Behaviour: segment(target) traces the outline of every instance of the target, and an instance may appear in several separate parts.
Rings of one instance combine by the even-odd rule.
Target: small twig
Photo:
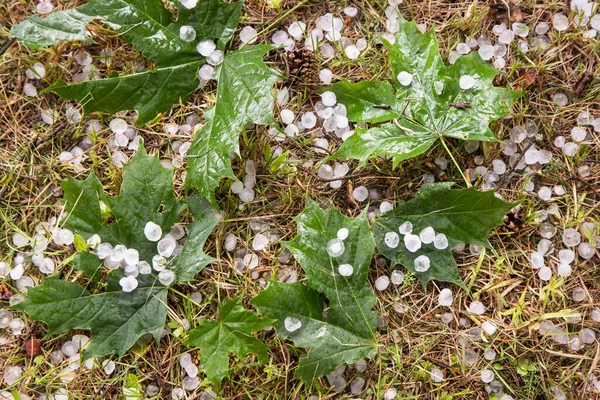
[[[12,170],[9,168],[2,166],[0,166],[0,170],[1,170],[7,173],[15,175],[21,178],[28,179],[33,181],[38,182],[38,179],[36,177],[24,174],[21,174]]]
[[[12,38],[9,40],[0,47],[0,56],[2,56],[12,45],[16,40],[16,38]]]
[[[578,176],[573,174],[568,180],[576,180],[587,186],[589,190],[591,190],[597,198],[600,194],[600,192],[598,192],[594,187],[594,185],[589,182]]]

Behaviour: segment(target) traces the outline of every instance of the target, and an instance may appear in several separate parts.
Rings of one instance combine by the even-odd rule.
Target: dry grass
[[[514,399],[552,399],[548,388],[559,385],[570,399],[599,398],[585,387],[588,374],[597,373],[600,348],[597,343],[576,353],[537,334],[537,325],[553,313],[580,312],[589,326],[588,312],[599,304],[598,256],[576,265],[572,277],[542,283],[529,265],[528,256],[538,243],[536,212],[547,207],[533,196],[524,194],[523,184],[531,179],[546,185],[564,184],[568,194],[552,201],[560,206],[560,215],[552,218],[560,228],[575,227],[585,221],[594,221],[600,230],[598,204],[600,173],[598,138],[580,156],[570,159],[556,153],[552,164],[530,176],[517,175],[504,182],[500,192],[507,200],[522,201],[521,217],[526,221],[515,230],[499,227],[491,238],[494,249],[472,257],[468,252],[458,255],[461,276],[470,289],[466,292],[455,290],[454,321],[447,326],[440,319],[445,310],[437,305],[437,295],[443,286],[432,282],[426,292],[409,274],[405,284],[378,294],[377,310],[382,320],[377,338],[383,350],[362,375],[368,384],[363,399],[380,399],[387,388],[396,387],[402,399],[479,399],[488,397],[478,373],[489,363],[480,354],[490,346],[498,353],[493,369]],[[243,209],[229,191],[229,182],[223,182],[216,195],[226,217],[208,242],[207,253],[221,256],[221,261],[206,268],[190,285],[176,288],[183,295],[200,290],[205,296],[200,306],[175,291],[169,295],[169,334],[159,342],[141,345],[119,360],[115,374],[108,378],[98,369],[79,373],[67,387],[74,399],[119,398],[124,379],[134,373],[142,387],[154,381],[162,390],[158,398],[167,398],[183,377],[178,366],[179,355],[190,350],[180,343],[187,333],[177,327],[183,317],[194,325],[198,318],[214,318],[218,300],[242,294],[249,300],[263,288],[264,282],[234,271],[235,256],[220,249],[226,235],[234,233],[248,249],[253,236],[252,223],[267,223],[285,241],[296,234],[292,217],[301,213],[307,197],[334,204],[347,215],[356,216],[362,209],[351,197],[352,188],[361,185],[378,190],[382,200],[410,199],[421,185],[424,173],[437,173],[424,163],[446,154],[441,145],[393,170],[389,161],[378,159],[361,169],[338,190],[333,190],[307,169],[270,172],[262,150],[275,145],[261,126],[240,136],[241,160],[254,159],[258,167],[257,200]],[[26,68],[38,59],[44,62],[48,71],[43,87],[60,77],[70,80],[78,67],[68,54],[78,47],[66,44],[33,52],[15,42],[0,59],[0,217],[0,260],[14,257],[10,237],[14,231],[32,232],[35,226],[60,211],[60,180],[68,176],[81,178],[94,171],[111,194],[118,191],[122,172],[112,166],[106,143],[110,133],[100,132],[84,167],[78,168],[59,163],[59,153],[74,146],[85,134],[84,125],[61,124],[51,128],[39,121],[39,111],[49,108],[64,110],[65,102],[48,93],[35,100],[21,95]],[[583,40],[579,33],[553,35],[553,47],[543,51],[533,50],[525,55],[512,53],[497,83],[528,92],[517,105],[512,116],[494,124],[494,132],[503,140],[512,126],[534,120],[540,128],[540,147],[551,150],[553,137],[568,134],[578,114],[585,110],[599,112],[600,85],[595,82],[578,97],[572,91],[585,71],[600,76],[599,42]],[[347,398],[330,390],[325,379],[316,380],[312,388],[292,377],[302,351],[278,339],[273,332],[261,332],[258,336],[269,344],[272,356],[268,365],[257,366],[253,357],[231,363],[231,379],[225,382],[220,399],[303,399],[314,393],[322,399]],[[488,35],[495,21],[483,2],[409,1],[400,7],[403,14],[435,28],[443,55],[468,36]],[[24,341],[31,336],[44,337],[45,326],[25,319],[29,327],[23,336],[6,335],[9,343],[0,346],[0,371],[18,362],[32,371],[16,388],[31,395],[63,387],[57,369],[48,362],[49,352],[59,348],[68,335],[44,338],[42,356],[32,360],[24,355]],[[338,58],[327,65],[336,75],[354,81],[387,78],[386,56],[378,47],[370,47],[357,63]],[[348,38],[373,37],[385,27],[381,16],[385,1],[356,1],[362,13],[346,27]],[[95,44],[81,46],[95,56],[104,48],[114,49],[116,62],[100,72],[131,71],[134,63],[145,63],[130,46],[98,34]],[[317,57],[310,59],[307,71],[294,77],[292,104],[296,111],[312,108],[321,60]],[[460,339],[468,336],[468,328],[458,326],[462,317],[473,327],[491,318],[498,324],[498,335],[472,344],[481,357],[475,366],[464,365]],[[298,3],[284,0],[278,10],[259,1],[248,0],[243,23],[264,29]],[[292,261],[281,261],[282,248],[275,243],[261,253],[260,278],[271,279],[294,270],[302,278],[301,268]],[[147,148],[162,158],[172,158],[171,142],[189,137],[169,137],[159,124],[141,129]],[[311,24],[326,11],[341,12],[341,3],[310,1],[272,28],[273,32],[295,18]],[[186,105],[177,107],[163,122],[184,123],[186,115],[199,114],[215,99],[210,87],[194,95]],[[557,11],[568,11],[560,1],[524,1],[525,22],[546,21]],[[0,18],[7,28],[29,15],[32,4],[11,1],[0,5]],[[279,144],[300,160],[319,159],[305,136]],[[461,166],[475,167],[474,155],[463,151],[459,142],[451,142],[452,150]],[[378,256],[374,258],[369,281],[389,271],[389,262]],[[487,316],[475,317],[464,310],[472,300],[481,300],[488,308]],[[482,155],[487,163],[502,156],[500,146],[492,144],[474,154]],[[290,61],[280,53],[271,55],[270,64],[286,72]],[[557,90],[570,95],[567,107],[557,107],[550,98]],[[432,384],[428,372],[435,365],[445,372],[443,384]],[[588,295],[583,303],[575,303],[570,296],[574,287],[586,287]],[[462,182],[460,173],[450,164],[446,179]],[[564,317],[552,320],[578,332],[584,322],[566,324]],[[584,163],[592,167],[590,176],[579,178],[577,168]],[[57,260],[69,256],[61,248],[51,248]],[[234,172],[241,177],[244,162],[234,160]],[[353,370],[347,370],[348,383],[358,374]],[[61,274],[68,275],[72,268],[63,264]],[[199,398],[200,388],[187,398]],[[107,122],[110,115],[93,116]],[[175,187],[184,194],[180,178]]]

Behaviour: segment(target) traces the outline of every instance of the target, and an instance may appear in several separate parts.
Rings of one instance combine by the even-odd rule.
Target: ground
[[[225,379],[219,399],[304,399],[315,394],[319,399],[344,398],[380,399],[393,386],[402,399],[471,399],[490,398],[479,375],[484,368],[493,368],[506,393],[517,399],[553,399],[556,386],[570,399],[599,398],[588,378],[598,372],[600,349],[597,341],[576,351],[537,332],[541,322],[548,319],[572,332],[599,328],[599,322],[590,320],[590,312],[599,305],[598,253],[590,259],[575,258],[572,276],[542,281],[528,260],[541,238],[539,229],[549,205],[558,205],[558,213],[545,217],[559,230],[552,240],[557,249],[563,248],[560,236],[566,227],[581,230],[584,222],[600,227],[598,203],[600,175],[597,132],[575,157],[568,157],[552,144],[557,136],[569,137],[580,113],[587,111],[600,119],[600,42],[582,36],[586,29],[571,28],[562,34],[550,28],[551,46],[520,53],[513,42],[504,67],[494,83],[523,92],[511,114],[491,126],[499,140],[508,140],[512,127],[534,122],[538,127],[536,146],[554,153],[550,165],[532,167],[529,173],[519,170],[497,183],[498,191],[506,200],[521,204],[489,238],[493,247],[473,256],[469,249],[456,255],[466,290],[432,281],[426,289],[408,273],[404,283],[378,292],[376,310],[380,318],[377,336],[381,351],[362,373],[348,367],[344,374],[349,386],[338,394],[323,377],[308,385],[292,376],[304,349],[297,349],[268,330],[256,334],[269,345],[270,361],[259,366],[254,357],[231,361],[230,379]],[[101,369],[75,371],[75,379],[64,384],[48,357],[74,333],[45,337],[46,327],[22,314],[27,326],[22,334],[14,337],[8,329],[0,331],[0,375],[11,365],[25,367],[26,376],[10,388],[0,382],[0,388],[34,395],[66,388],[73,399],[119,398],[126,377],[135,375],[143,389],[152,382],[162,390],[157,398],[170,398],[172,389],[181,385],[184,374],[179,367],[179,355],[189,350],[180,340],[186,335],[182,318],[194,327],[198,319],[214,319],[219,299],[244,295],[245,303],[264,288],[266,279],[275,279],[294,271],[303,279],[301,267],[283,255],[283,247],[274,242],[260,252],[259,279],[247,272],[235,272],[236,253],[223,250],[223,243],[228,234],[239,236],[238,250],[249,249],[258,224],[266,224],[284,241],[296,235],[294,216],[300,215],[309,196],[325,205],[333,204],[347,216],[357,216],[366,205],[353,200],[352,189],[362,185],[380,194],[373,204],[411,199],[422,184],[426,174],[464,186],[462,175],[452,161],[444,172],[433,163],[436,158],[449,155],[441,145],[393,169],[391,160],[376,158],[360,169],[352,160],[350,174],[340,189],[332,189],[317,174],[314,165],[323,159],[301,136],[278,144],[267,133],[267,127],[255,127],[240,135],[241,157],[233,159],[235,175],[242,178],[245,160],[253,159],[257,166],[256,199],[245,207],[229,189],[230,181],[222,181],[216,197],[225,218],[210,237],[205,251],[218,259],[188,284],[169,292],[168,334],[158,343],[141,344],[118,360],[115,372],[108,377]],[[115,51],[111,66],[96,63],[104,74],[111,70],[130,72],[149,64],[129,45],[99,29],[94,29],[95,44],[65,44],[33,51],[9,39],[8,29],[34,12],[34,1],[10,1],[0,4],[0,179],[0,261],[10,261],[17,253],[10,239],[14,232],[32,233],[38,223],[60,213],[62,192],[59,182],[69,176],[81,179],[95,171],[108,193],[118,193],[123,171],[112,164],[107,142],[111,134],[108,128],[98,133],[82,167],[59,161],[59,154],[82,141],[87,120],[97,119],[107,127],[112,115],[97,114],[86,117],[78,125],[60,121],[51,127],[40,120],[40,112],[48,108],[64,112],[67,102],[50,93],[28,98],[23,93],[26,69],[38,60],[47,67],[45,79],[31,82],[41,90],[61,77],[68,80],[81,69],[71,54],[82,47],[95,57],[106,47]],[[320,68],[331,68],[336,81],[341,77],[355,82],[388,78],[386,53],[373,43],[384,27],[386,1],[282,1],[274,6],[258,0],[248,0],[239,26],[251,25],[262,32],[258,42],[270,42],[271,33],[297,19],[313,25],[318,17],[328,12],[341,16],[343,8],[352,4],[360,10],[356,18],[347,18],[345,34],[353,42],[362,37],[370,44],[358,61],[348,60],[338,50],[334,59],[325,61],[309,52],[273,51],[268,56],[268,64],[288,75],[276,87],[289,87],[292,94],[288,107],[297,113],[314,108]],[[491,27],[506,19],[506,4],[476,1],[405,1],[398,7],[403,15],[435,29],[443,58],[467,37],[493,36]],[[166,123],[184,124],[187,117],[200,115],[214,100],[214,87],[211,83],[158,122],[139,128],[147,150],[165,160],[174,158],[173,141],[190,141],[191,134],[167,134],[164,127]],[[523,1],[509,8],[510,22],[521,21],[532,28],[542,20],[551,24],[555,12],[571,13],[566,1]],[[507,160],[501,143],[487,143],[471,154],[465,151],[461,141],[446,142],[461,168],[475,168],[478,155],[486,167],[495,159]],[[464,363],[464,341],[471,329],[487,319],[498,325],[497,333],[469,343],[480,356],[474,366]],[[280,145],[300,162],[273,172],[264,154],[265,147]],[[82,279],[69,264],[72,248],[50,247],[59,275],[65,279]],[[369,281],[391,272],[389,261],[377,255],[373,260]],[[544,202],[535,194],[541,186],[563,185],[567,192]],[[42,338],[42,354],[34,359],[26,355],[25,342],[32,337]],[[455,301],[450,309],[438,306],[439,290],[452,287]],[[478,299],[487,307],[485,318],[467,313],[468,305]],[[351,395],[349,385],[358,375],[366,379],[365,390],[358,396]],[[184,196],[182,168],[175,169],[177,195]],[[428,372],[435,366],[445,374],[443,382],[433,383]],[[553,94],[565,93],[570,101],[565,107],[555,104]],[[19,293],[14,281],[9,278],[0,280],[8,292]],[[204,380],[199,388],[186,394],[195,399],[211,385]],[[185,296],[196,290],[204,295],[200,306]],[[586,298],[580,302],[573,300],[573,288],[584,288]],[[493,362],[483,359],[483,350],[490,347],[498,354]],[[25,272],[38,284],[43,277],[34,267]],[[454,318],[448,325],[442,321],[442,315],[449,310]],[[534,191],[523,190],[528,181],[536,184]],[[589,174],[582,173],[581,166],[589,166]],[[592,82],[581,82],[588,73]],[[556,257],[549,263],[556,269]],[[9,301],[0,300],[3,309]]]

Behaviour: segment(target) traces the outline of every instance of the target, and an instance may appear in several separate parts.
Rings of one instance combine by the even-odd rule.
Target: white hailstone
[[[322,69],[319,74],[320,82],[326,85],[327,85],[331,84],[333,76],[333,73],[328,69]]]
[[[253,250],[257,251],[261,251],[265,249],[269,242],[269,241],[268,237],[260,233],[253,238],[252,245]]]
[[[285,329],[289,332],[293,332],[301,328],[302,324],[300,320],[294,317],[285,317],[284,323]]]
[[[475,79],[470,75],[462,75],[459,80],[459,85],[461,89],[466,90],[473,88],[475,85]]]
[[[154,242],[159,241],[162,236],[162,230],[160,226],[155,223],[151,221],[150,221],[148,222],[147,222],[144,228],[144,234],[146,238],[150,241]]]
[[[555,185],[553,188],[554,193],[557,195],[561,196],[565,194],[566,192],[566,190],[564,186],[562,185]]]
[[[600,309],[598,308],[594,308],[590,313],[590,319],[596,322],[600,322]]]
[[[325,180],[333,178],[334,174],[334,168],[327,164],[323,164],[318,170],[317,173],[320,178]]]
[[[404,86],[407,86],[411,85],[413,79],[413,75],[406,71],[402,71],[397,75],[397,79],[400,84]]]
[[[244,203],[248,203],[254,201],[255,197],[255,193],[253,189],[249,188],[244,188],[239,194],[240,201]]]
[[[10,275],[11,279],[16,280],[20,279],[23,276],[24,272],[24,266],[21,264],[17,264],[10,270],[9,277]]]
[[[431,227],[426,227],[419,233],[419,237],[422,243],[427,244],[433,243],[435,239],[435,232],[433,228]]]
[[[110,375],[114,372],[116,367],[115,363],[111,360],[104,360],[102,363],[102,368],[103,368],[106,375]]]
[[[543,253],[537,252],[533,252],[530,256],[530,262],[532,266],[532,268],[537,269],[539,269],[545,266],[544,255]]]
[[[446,235],[442,233],[440,233],[435,236],[433,243],[435,248],[441,250],[445,249],[449,246],[448,240]]]
[[[438,368],[432,368],[432,369],[429,374],[432,381],[432,382],[436,383],[440,383],[444,380],[444,376],[443,371]]]
[[[298,135],[300,131],[298,127],[294,124],[289,124],[284,130],[285,134],[289,137],[294,137]]]
[[[526,38],[529,34],[529,27],[525,24],[518,22],[514,22],[512,25],[512,31],[518,36],[522,38]]]
[[[589,345],[594,343],[596,338],[596,335],[594,331],[588,328],[585,328],[580,331],[580,334],[582,342]]]
[[[563,147],[563,154],[569,157],[572,157],[578,153],[579,153],[579,146],[577,143],[569,142],[565,143]]]
[[[344,277],[351,276],[353,273],[353,266],[349,264],[342,264],[338,266],[338,271],[341,276],[346,276]]]
[[[508,29],[504,31],[498,36],[498,41],[503,44],[509,44],[514,40],[515,34],[512,30]]]
[[[476,301],[474,301],[470,303],[469,308],[469,312],[476,315],[480,315],[484,314],[486,309],[482,302]]]
[[[548,281],[551,279],[552,275],[552,271],[549,267],[543,266],[545,267],[541,267],[538,272],[538,277],[543,281]]]
[[[558,105],[562,107],[568,105],[568,98],[565,94],[561,93],[555,93],[552,97],[553,102]]]
[[[232,193],[237,194],[241,193],[241,192],[244,188],[244,187],[243,183],[239,181],[232,182],[230,189]]]
[[[595,249],[591,244],[586,242],[583,242],[579,244],[578,250],[580,258],[585,259],[591,259],[595,254]]]
[[[12,237],[12,244],[18,248],[24,247],[30,243],[30,239],[24,235],[20,233],[14,233]]]
[[[173,283],[175,279],[175,274],[173,271],[165,269],[158,274],[158,278],[161,284],[167,286]]]
[[[204,64],[200,69],[198,74],[199,78],[207,81],[213,78],[214,76],[214,67],[208,64]]]
[[[214,66],[218,66],[219,65],[223,62],[224,58],[224,52],[221,50],[214,50],[207,58],[207,63]]]
[[[343,115],[336,115],[335,118],[336,123],[336,127],[339,129],[344,129],[348,127],[349,125],[349,121],[347,117]]]
[[[9,366],[5,371],[3,377],[4,382],[7,386],[11,386],[12,385],[18,381],[22,375],[23,371],[21,367],[17,366]],[[13,398],[13,396],[8,397],[4,397],[4,395],[3,394],[3,398]]]
[[[328,253],[330,257],[337,257],[341,256],[344,252],[345,250],[345,246],[343,241],[337,238],[333,239],[331,239],[327,244],[327,253]]]
[[[392,400],[396,398],[397,394],[397,390],[394,388],[388,388],[384,394],[384,399],[387,400]]]
[[[574,288],[572,292],[572,296],[573,300],[577,302],[581,302],[585,300],[586,296],[586,290],[580,287],[576,287],[578,288]]]
[[[560,262],[563,263],[569,264],[574,261],[575,255],[574,251],[573,251],[569,249],[561,249],[558,254]]]
[[[494,379],[494,372],[488,369],[484,369],[481,373],[480,377],[482,382],[487,383],[489,383],[493,381]]]
[[[480,46],[478,53],[483,60],[489,60],[493,57],[495,50],[494,46],[488,44]]]
[[[344,51],[348,59],[353,60],[357,59],[358,58],[360,54],[360,50],[354,45],[350,45],[346,47],[345,47]]]
[[[446,306],[448,307],[452,305],[453,301],[453,294],[451,290],[447,288],[443,288],[440,292],[438,299],[438,304],[441,306]]]
[[[119,284],[124,292],[131,292],[137,288],[138,284],[138,282],[136,278],[132,276],[122,278],[119,280]]]
[[[180,0],[181,5],[186,8],[189,9],[195,8],[198,2],[198,0]]]
[[[565,245],[569,247],[578,246],[581,241],[581,235],[576,229],[570,228],[566,228],[568,229],[565,229],[562,236],[562,240]]]
[[[114,166],[118,168],[123,168],[123,164],[127,162],[129,160],[128,159],[127,155],[120,151],[115,151],[111,157],[111,161]]]
[[[456,48],[456,52],[462,55],[464,55],[468,54],[471,50],[470,46],[466,43],[462,42],[458,44]]]
[[[47,257],[42,259],[41,265],[38,266],[41,273],[48,275],[53,273],[55,268],[55,264],[53,260]]]
[[[497,325],[490,321],[486,321],[481,325],[481,329],[488,335],[494,335],[497,330]]]
[[[30,83],[25,83],[23,87],[23,94],[29,97],[37,97],[38,93],[37,89]]]
[[[290,97],[289,90],[287,87],[283,87],[282,89],[278,90],[277,95],[277,104],[280,106],[284,106],[288,102]]]
[[[281,30],[277,31],[273,34],[271,39],[273,44],[279,45],[283,45],[289,37],[287,33],[284,31]]]
[[[403,283],[404,282],[405,276],[403,272],[399,270],[393,270],[391,274],[391,282],[395,285],[399,285]]]
[[[247,268],[251,270],[256,268],[257,267],[259,262],[259,258],[256,254],[250,253],[244,256],[243,260],[244,264]]]
[[[306,129],[311,129],[315,127],[317,122],[317,118],[313,112],[306,112],[301,118],[301,122],[302,126]]]
[[[571,138],[576,142],[581,142],[585,141],[587,134],[587,130],[578,126],[571,129]]]
[[[203,40],[198,43],[196,47],[197,52],[201,54],[201,55],[205,57],[209,57],[216,49],[216,45],[213,41],[209,40]]]
[[[419,255],[414,261],[414,267],[415,271],[419,272],[423,272],[427,271],[430,267],[430,258],[425,255]]]
[[[381,275],[383,276],[378,277],[375,282],[375,288],[379,291],[383,291],[387,289],[389,285],[390,281],[388,277],[385,275]]]
[[[168,235],[162,239],[158,242],[157,246],[157,250],[159,254],[160,255],[167,258],[171,256],[177,246],[177,243],[175,239]]]
[[[367,199],[369,195],[369,191],[368,190],[365,186],[360,186],[356,188],[355,188],[352,193],[354,199],[359,202],[363,202]]]
[[[290,36],[291,36],[297,41],[301,40],[303,36],[307,26],[305,22],[299,21],[295,21],[297,22],[293,22],[288,26],[287,30]]]
[[[387,201],[384,201],[380,204],[379,209],[380,213],[383,213],[381,214],[391,211],[393,208],[393,204]]]
[[[126,121],[120,118],[115,118],[110,121],[109,126],[109,127],[113,133],[118,134],[124,134],[125,132],[128,128]]]
[[[33,80],[37,80],[42,79],[45,77],[46,71],[44,65],[38,62],[33,64],[30,68],[26,70],[26,75],[28,79]]]
[[[66,245],[66,246],[71,245],[74,241],[74,235],[70,230],[66,229],[62,228],[64,229],[60,229],[54,233],[53,238],[55,242],[55,244],[63,246]]]
[[[497,69],[502,69],[506,66],[506,62],[504,58],[500,57],[498,58],[496,58],[492,63],[493,66]]]
[[[256,42],[258,33],[253,27],[249,26],[245,26],[240,32],[239,36],[240,40],[243,44],[250,44]]]
[[[349,17],[354,17],[357,15],[358,11],[359,10],[355,7],[347,7],[343,9],[345,15]]]
[[[183,389],[181,388],[174,388],[171,393],[171,399],[174,400],[183,400],[185,397],[185,393]]]
[[[412,223],[410,221],[406,221],[400,225],[399,228],[399,232],[404,235],[412,233],[413,227]]]
[[[336,105],[337,101],[336,94],[333,92],[327,91],[321,94],[321,98],[322,102],[326,107],[332,107]]]
[[[138,265],[139,259],[139,253],[136,249],[130,248],[125,251],[123,260],[124,259],[127,265],[134,266]]]
[[[404,237],[404,244],[407,250],[413,253],[420,249],[421,247],[421,239],[416,235],[410,234],[406,234]]]
[[[119,263],[124,259],[125,253],[127,249],[124,245],[119,244],[114,247],[112,252],[110,256],[110,261],[114,262],[115,263]]]
[[[346,228],[341,228],[338,230],[336,235],[339,240],[343,240],[342,241],[347,239],[349,234],[349,230]]]
[[[536,25],[535,30],[536,34],[540,35],[544,35],[545,34],[549,31],[550,27],[549,26],[546,22],[540,22]]]
[[[282,122],[287,125],[293,123],[295,117],[294,112],[288,109],[283,109],[280,114]]]
[[[167,259],[162,256],[158,255],[155,255],[152,259],[152,266],[154,270],[159,272],[165,269],[168,263]]]
[[[557,274],[561,277],[567,277],[571,275],[572,273],[572,269],[571,265],[563,263],[559,263],[557,267]]]
[[[196,32],[194,28],[192,26],[188,25],[184,25],[180,27],[179,35],[181,40],[185,41],[186,42],[191,42],[195,40],[196,36]]]
[[[152,268],[149,263],[145,261],[142,261],[136,264],[136,268],[138,269],[139,274],[147,275],[151,273],[152,272]]]
[[[399,236],[396,232],[387,232],[384,237],[384,241],[387,247],[392,248],[396,248],[399,244],[400,239]]]
[[[568,17],[561,13],[556,13],[558,14],[553,15],[552,21],[554,29],[555,29],[560,32],[565,30],[567,29],[569,24]]]
[[[13,334],[13,335],[17,336],[21,335],[22,331],[25,327],[25,322],[20,318],[15,318],[9,323],[9,327]],[[11,298],[11,302],[9,303],[12,307],[14,305],[12,302],[15,297],[19,297],[22,298],[22,296],[20,295],[13,295]]]
[[[552,197],[552,191],[549,187],[543,186],[545,187],[541,187],[538,191],[538,195],[542,200],[547,201],[551,199]]]
[[[113,251],[113,246],[109,243],[102,243],[97,246],[97,257],[102,260],[103,260],[111,255]]]
[[[197,291],[193,292],[192,292],[190,296],[190,299],[196,303],[200,304],[203,300],[203,297],[201,293]]]

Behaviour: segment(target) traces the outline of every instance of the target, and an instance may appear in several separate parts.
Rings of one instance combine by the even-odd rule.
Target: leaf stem
[[[442,144],[448,154],[460,173],[464,180],[467,187],[468,189],[472,186],[471,184],[465,175],[462,169],[454,157],[452,153],[446,144],[445,141],[444,137],[440,135],[439,137]]]

